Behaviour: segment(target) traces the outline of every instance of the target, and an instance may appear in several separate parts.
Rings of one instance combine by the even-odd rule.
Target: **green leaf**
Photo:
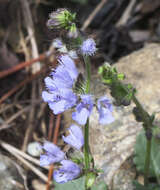
[[[65,190],[63,189],[68,190],[85,190],[85,177],[81,177],[75,180],[73,180],[63,184],[61,184],[54,182],[54,186],[55,184],[54,190]]]
[[[101,181],[97,184],[92,186],[91,190],[108,190],[108,188],[106,184],[105,185],[104,181]]]
[[[145,160],[146,146],[146,141],[145,132],[143,128],[138,136],[137,135],[136,142],[134,150],[135,148],[135,156],[133,160],[135,164],[138,171],[144,173],[144,164]],[[155,177],[155,173],[153,167],[152,158],[151,161],[149,171],[149,176],[151,177]]]
[[[146,186],[144,186],[140,184],[136,181],[133,181],[134,190],[159,190],[160,188],[160,186],[156,184],[149,184]]]
[[[151,159],[149,172],[149,176],[152,177],[157,177],[158,182],[160,183],[160,149],[160,140],[156,138],[156,136],[157,128],[155,127],[153,131],[152,145],[151,150]],[[144,130],[142,130],[138,136],[136,140],[135,148],[135,152],[134,163],[136,164],[137,170],[143,173],[144,173],[144,164],[145,160],[146,144],[146,139]]]
[[[81,177],[75,180],[73,180],[69,182],[62,184],[61,184],[54,182],[55,188],[54,186],[54,190],[65,190],[63,189],[68,190],[86,190],[85,187],[85,177],[83,177],[85,176]],[[108,190],[108,188],[106,184],[102,181],[99,182],[91,187],[91,190]]]

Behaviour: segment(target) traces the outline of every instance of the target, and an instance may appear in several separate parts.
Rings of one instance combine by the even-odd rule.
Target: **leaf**
[[[159,190],[160,188],[160,186],[156,184],[149,184],[146,186],[144,186],[140,184],[136,181],[133,181],[134,190]]]
[[[85,177],[81,177],[75,180],[73,180],[63,184],[61,184],[54,182],[54,186],[55,184],[54,190],[65,190],[63,189],[68,190],[85,190]]]
[[[68,190],[85,190],[85,177],[83,177],[85,176],[81,177],[75,180],[62,184],[61,184],[54,182],[55,188],[54,186],[54,190],[65,190],[63,189]],[[107,185],[102,181],[101,181],[96,184],[92,186],[91,190],[108,190]]]
[[[153,137],[152,143],[151,158],[153,165],[154,171],[158,181],[160,184],[160,150],[159,152],[160,146],[160,141],[158,139],[154,138]]]
[[[135,150],[135,155],[133,160],[135,164],[138,171],[144,173],[144,165],[145,161],[146,147],[146,139],[144,130],[143,128],[138,136],[137,135],[136,142],[134,150],[135,148],[134,152]],[[155,177],[155,173],[153,167],[152,158],[151,161],[149,171],[149,176],[151,177]]]
[[[91,190],[108,190],[108,188],[106,184],[105,185],[104,181],[101,181],[97,184],[92,186]]]
[[[160,140],[155,137],[156,135],[156,130],[157,132],[156,126],[153,131],[154,136],[153,134],[151,149],[151,159],[149,172],[149,176],[152,177],[157,177],[157,178],[160,183],[160,150],[159,152],[160,146]],[[136,164],[137,170],[143,173],[144,173],[144,164],[145,160],[146,146],[146,139],[144,130],[142,130],[138,136],[136,140],[135,149],[135,154],[134,163]]]

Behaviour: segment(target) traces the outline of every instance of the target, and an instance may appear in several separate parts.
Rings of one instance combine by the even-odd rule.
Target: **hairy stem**
[[[86,125],[85,124],[84,138],[84,152],[85,164],[85,168],[87,171],[90,167],[89,151],[89,120],[88,118]]]
[[[146,112],[141,104],[135,96],[133,93],[132,99],[136,106],[139,110],[140,111],[143,123],[143,126],[146,133],[146,141],[147,139],[146,147],[146,151],[144,167],[144,185],[147,185],[148,183],[148,177],[150,165],[151,149],[152,132],[153,125],[152,122],[153,122],[150,115]],[[120,84],[122,85],[123,89],[125,89],[127,93],[128,91],[128,90],[121,82]]]
[[[85,64],[87,77],[86,84],[86,91],[85,89],[86,93],[88,93],[90,92],[90,88],[91,74],[91,69],[89,56],[84,56],[84,60]]]

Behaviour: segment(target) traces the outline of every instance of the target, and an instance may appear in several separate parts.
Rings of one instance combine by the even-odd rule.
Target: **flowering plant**
[[[42,97],[45,102],[47,102],[54,114],[59,114],[70,109],[72,112],[72,119],[79,125],[73,124],[68,128],[69,134],[68,136],[62,136],[63,141],[68,144],[81,153],[81,157],[76,159],[68,156],[58,147],[56,145],[46,141],[42,147],[44,151],[40,158],[40,164],[43,166],[55,163],[58,167],[53,174],[53,179],[62,186],[55,186],[64,188],[63,187],[68,185],[69,189],[75,189],[75,185],[81,190],[107,189],[107,186],[103,182],[95,185],[96,178],[101,171],[94,166],[94,159],[90,151],[89,144],[89,119],[94,107],[96,107],[99,114],[99,124],[104,125],[109,124],[115,120],[112,114],[113,110],[113,106],[111,101],[107,96],[103,96],[97,99],[92,93],[90,88],[91,78],[91,71],[90,56],[93,56],[97,50],[94,39],[90,38],[84,40],[77,28],[75,22],[75,14],[71,14],[67,9],[59,9],[56,11],[51,13],[47,26],[52,29],[65,29],[68,38],[70,38],[70,46],[64,44],[61,39],[55,39],[53,45],[58,51],[62,53],[58,58],[58,66],[51,72],[50,76],[45,78],[45,82],[46,90],[42,92]],[[136,90],[129,84],[123,84],[124,75],[117,72],[117,70],[106,64],[99,68],[99,73],[101,76],[103,84],[104,82],[110,88],[111,94],[114,97],[116,106],[122,105],[127,106],[133,101],[136,105],[133,111],[137,121],[143,122],[144,129],[146,133],[147,147],[144,171],[145,175],[145,185],[148,185],[148,176],[150,161],[150,156],[152,133],[154,117],[149,115],[143,108],[135,96]],[[77,68],[74,61],[78,56],[82,57],[85,65],[85,77],[82,77]],[[74,179],[74,183],[70,183],[73,181]]]

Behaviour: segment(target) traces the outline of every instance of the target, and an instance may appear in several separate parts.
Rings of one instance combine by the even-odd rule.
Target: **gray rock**
[[[3,156],[1,153],[0,155],[0,190],[20,190],[24,189],[23,184],[23,179],[18,170],[15,164],[11,159],[6,156]]]
[[[114,175],[118,172],[121,165],[125,162],[127,158],[133,154],[133,149],[135,142],[136,136],[141,129],[142,128],[141,124],[136,122],[132,113],[132,109],[134,105],[133,102],[130,106],[126,107],[114,107],[114,114],[115,120],[111,125],[101,126],[98,122],[98,114],[95,108],[90,118],[90,139],[91,151],[95,160],[95,165],[105,170],[101,177],[111,188],[111,184]],[[117,64],[115,65],[118,71],[124,73],[127,78],[125,81],[130,83],[137,88],[137,97],[149,113],[155,112],[159,111],[160,103],[160,46],[157,44],[147,44],[144,48],[129,55],[119,60]],[[92,89],[97,96],[101,96],[107,94],[111,99],[108,89],[100,83],[98,76],[94,76]],[[64,114],[65,124],[66,122],[67,128],[71,122],[71,116],[70,111]],[[159,112],[156,116],[157,119],[160,119],[160,115]],[[124,178],[124,183],[130,180]],[[121,188],[121,190],[125,190],[125,188]],[[127,190],[133,190],[131,188]]]
[[[42,153],[42,149],[40,143],[36,142],[32,142],[30,143],[29,143],[27,147],[27,151],[31,156],[35,157],[39,157]]]

